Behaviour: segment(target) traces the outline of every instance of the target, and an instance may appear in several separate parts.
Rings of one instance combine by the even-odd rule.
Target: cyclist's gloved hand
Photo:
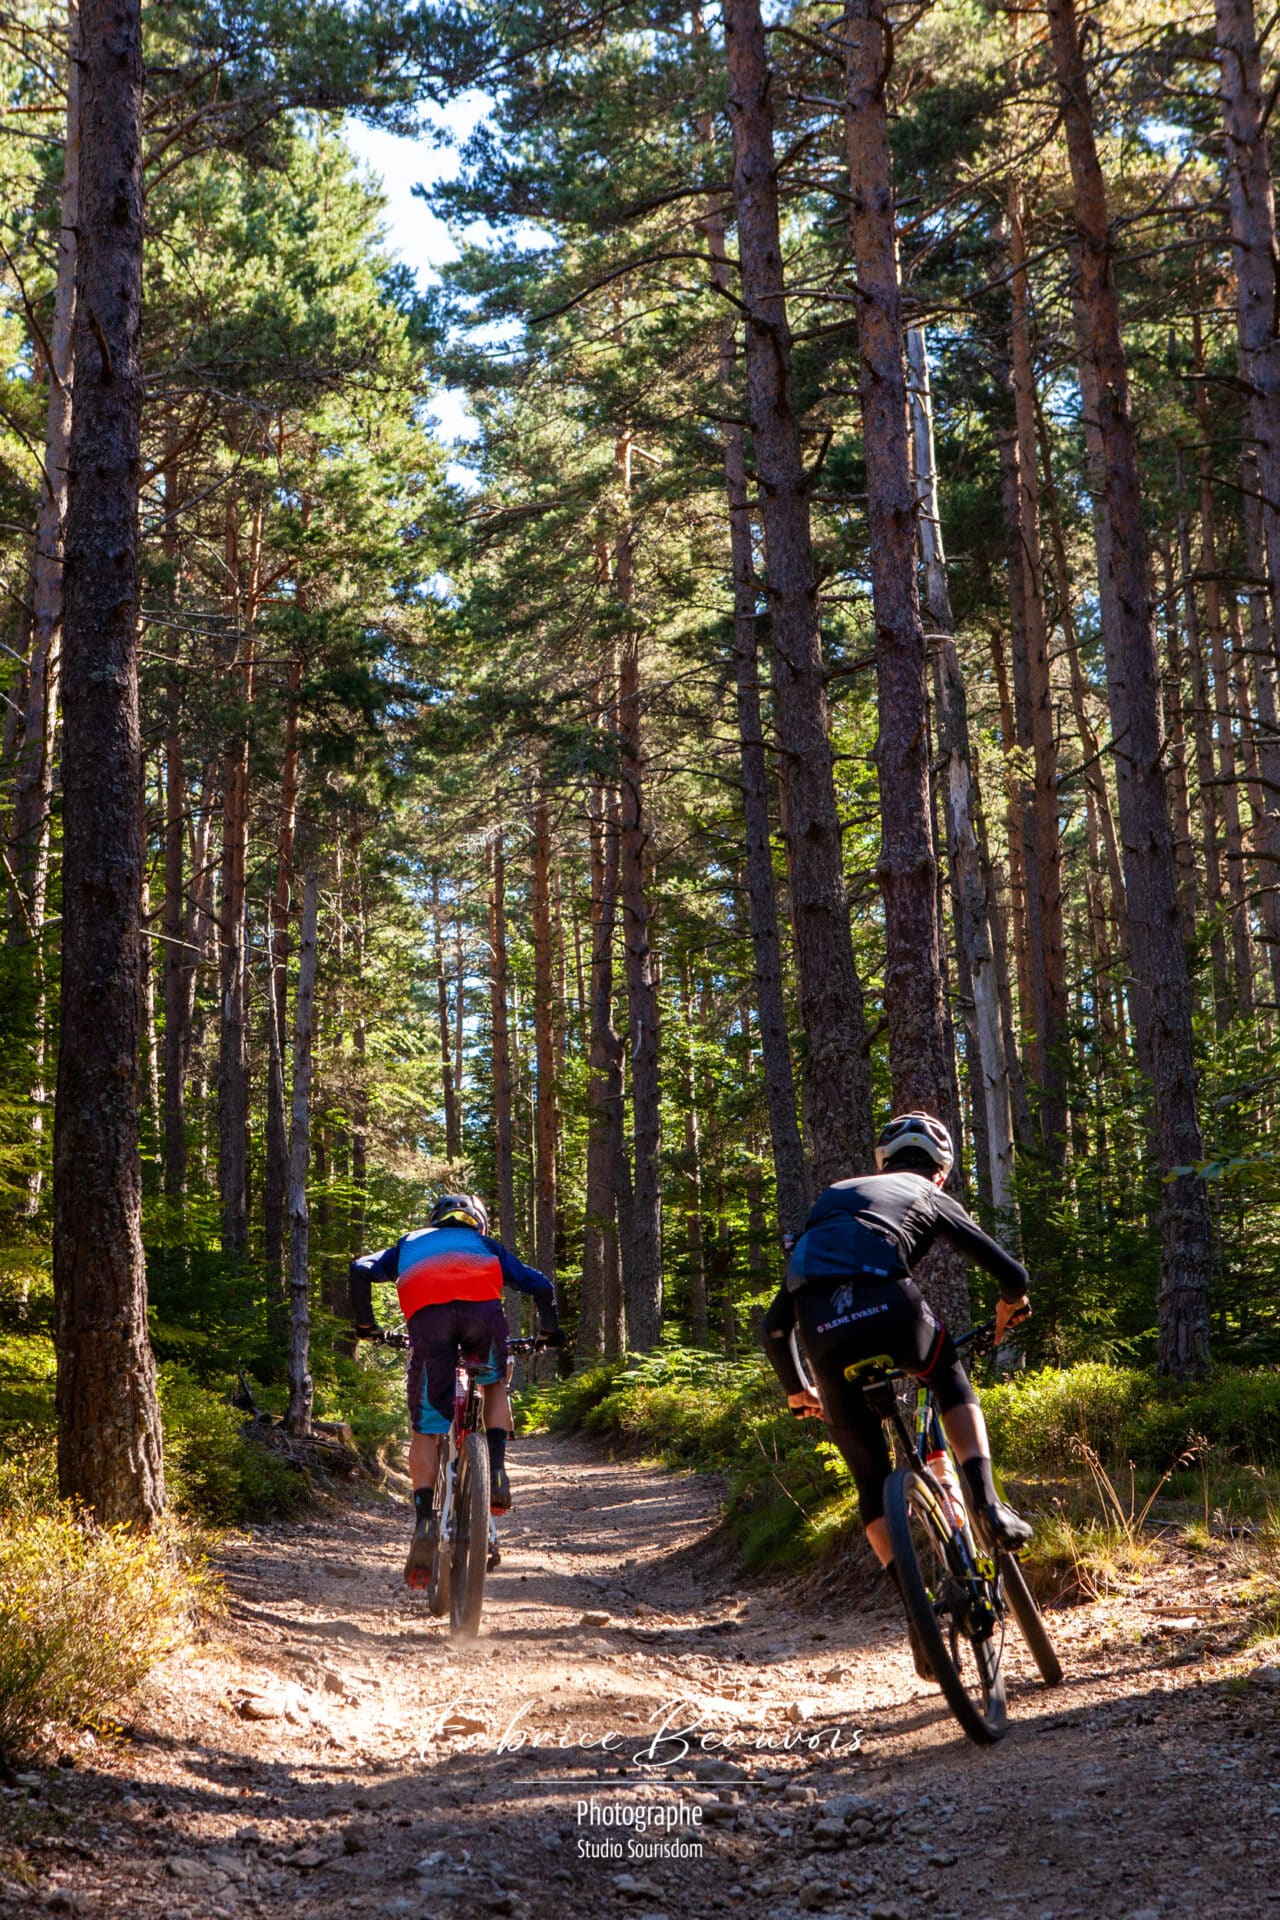
[[[1026,1321],[1030,1317],[1031,1311],[1028,1297],[1024,1294],[1017,1300],[1011,1302],[1001,1299],[997,1302],[994,1344],[999,1347],[1010,1328]]]
[[[558,1323],[541,1326],[539,1337],[543,1345],[550,1348],[559,1348],[563,1346],[565,1341],[565,1335]]]

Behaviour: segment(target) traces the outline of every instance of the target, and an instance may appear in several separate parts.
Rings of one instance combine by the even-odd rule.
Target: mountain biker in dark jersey
[[[488,1215],[479,1196],[452,1194],[438,1200],[426,1228],[412,1231],[382,1252],[357,1258],[350,1267],[351,1302],[357,1337],[372,1337],[380,1331],[372,1309],[372,1282],[394,1279],[409,1335],[408,1399],[412,1433],[408,1458],[415,1502],[415,1529],[405,1569],[405,1582],[414,1589],[428,1585],[434,1541],[434,1491],[441,1435],[447,1434],[453,1420],[455,1372],[460,1358],[487,1363],[477,1377],[483,1388],[486,1437],[490,1460],[492,1512],[507,1512],[512,1501],[504,1454],[512,1420],[507,1389],[508,1327],[501,1299],[504,1283],[531,1295],[537,1303],[543,1339],[550,1345],[561,1344],[554,1285],[546,1275],[523,1264],[488,1232]]]
[[[834,1183],[817,1199],[790,1254],[785,1280],[761,1324],[765,1349],[798,1416],[823,1418],[855,1481],[868,1541],[885,1569],[897,1580],[884,1512],[883,1485],[892,1465],[884,1430],[859,1386],[845,1379],[846,1366],[880,1354],[934,1390],[945,1429],[966,1483],[983,1545],[1015,1548],[1029,1541],[1033,1529],[996,1493],[985,1421],[950,1334],[935,1316],[911,1277],[913,1265],[939,1236],[991,1274],[1000,1283],[995,1342],[1001,1343],[1011,1321],[1029,1313],[1026,1269],[979,1226],[955,1200],[941,1191],[955,1154],[947,1128],[933,1116],[906,1113],[888,1122],[876,1146],[877,1173]],[[819,1392],[808,1391],[797,1370],[788,1338],[795,1329]],[[912,1639],[918,1671],[930,1676]]]

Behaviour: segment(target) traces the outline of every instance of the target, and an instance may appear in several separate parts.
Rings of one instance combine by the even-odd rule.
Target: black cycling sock
[[[992,1475],[992,1464],[990,1456],[978,1455],[959,1464],[975,1507],[982,1508],[999,1503]]]
[[[414,1489],[414,1501],[416,1518],[419,1522],[428,1520],[432,1517],[434,1509],[434,1490],[431,1486]]]
[[[505,1453],[508,1437],[508,1430],[500,1428],[488,1428],[486,1433],[491,1473],[497,1473],[505,1467]]]

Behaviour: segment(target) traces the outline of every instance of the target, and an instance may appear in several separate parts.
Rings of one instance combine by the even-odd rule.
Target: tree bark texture
[[[455,1163],[461,1156],[461,1142],[447,982],[444,954],[439,878],[437,873],[433,878],[433,921],[438,1027],[441,1064],[442,1094],[445,1118],[446,1144],[446,1159]]]
[[[729,74],[728,111],[731,126],[749,410],[767,562],[773,665],[774,721],[784,800],[783,832],[787,853],[799,1016],[805,1047],[802,1078],[805,1131],[815,1191],[869,1163],[873,1141],[869,1064],[862,991],[853,955],[822,661],[817,579],[811,540],[809,491],[791,374],[791,338],[783,283],[769,66],[759,0],[728,0],[723,11]]]
[[[630,504],[630,441],[624,436],[617,444],[615,455],[621,502],[621,525],[614,558],[614,591],[630,615],[622,634],[618,688],[619,797],[619,880],[628,1011],[634,1174],[631,1232],[628,1237],[629,1259],[624,1255],[628,1341],[634,1351],[646,1351],[660,1340],[663,1306],[661,1152],[659,1081],[659,1009],[650,939],[651,914],[646,889],[646,866],[652,855],[646,800],[646,767],[640,657],[640,627],[634,615],[634,536]]]
[[[1115,589],[1116,630],[1105,646],[1134,967],[1150,1042],[1158,1156],[1162,1183],[1162,1269],[1158,1304],[1160,1369],[1179,1378],[1195,1374],[1208,1364],[1212,1233],[1205,1182],[1193,1171],[1204,1151],[1197,1107],[1190,985],[1179,920],[1178,889],[1165,777],[1160,685],[1140,481],[1114,268],[1114,247],[1073,0],[1046,0],[1072,174],[1081,306],[1087,329],[1087,359],[1095,375],[1109,549],[1104,561]]]
[[[140,430],[143,384],[140,350],[143,239],[141,16],[137,0],[85,0],[81,14],[81,161],[74,403],[69,458],[64,606],[63,891],[60,1048],[55,1112],[53,1266],[55,1286],[59,1487],[63,1497],[91,1510],[103,1525],[150,1522],[164,1507],[164,1478],[153,1360],[147,1333],[138,1130],[140,903],[142,866],[137,658]]]
[[[284,1424],[292,1434],[304,1435],[310,1431],[314,1388],[309,1367],[309,1226],[307,1176],[310,1153],[310,1112],[314,1011],[317,969],[318,871],[313,863],[305,874],[299,948],[299,972],[295,1016],[292,1069],[288,1209],[290,1233],[289,1262],[290,1325],[288,1363],[289,1402]]]
[[[894,40],[882,0],[850,0],[844,15],[846,51],[845,132],[850,181],[850,230],[858,297],[859,381],[868,490],[868,528],[874,616],[879,738],[876,753],[881,835],[877,872],[884,908],[886,945],[884,987],[893,1100],[896,1111],[924,1111],[941,1117],[959,1139],[944,1002],[929,780],[929,741],[926,653],[916,564],[916,498],[911,468],[894,202],[891,182],[886,91]],[[948,1248],[929,1262],[928,1285],[948,1321],[962,1325],[968,1308],[965,1266]]]

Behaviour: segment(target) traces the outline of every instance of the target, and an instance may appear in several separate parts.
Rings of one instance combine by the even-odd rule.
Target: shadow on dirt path
[[[720,1495],[716,1481],[605,1459],[585,1441],[526,1437],[511,1453],[516,1494],[478,1643],[458,1648],[401,1582],[407,1508],[373,1500],[305,1523],[231,1536],[221,1557],[229,1608],[204,1645],[184,1650],[157,1679],[127,1735],[77,1750],[78,1764],[6,1795],[0,1821],[0,1916],[46,1911],[154,1919],[441,1920],[462,1910],[556,1920],[572,1915],[682,1916],[724,1911],[787,1920],[809,1911],[878,1920],[1028,1915],[1035,1920],[1197,1920],[1280,1911],[1273,1838],[1280,1805],[1279,1692],[1231,1678],[1145,1629],[1160,1596],[1134,1596],[1052,1616],[1068,1683],[1046,1694],[1020,1646],[1011,1649],[1010,1734],[996,1749],[975,1750],[911,1668],[902,1631],[880,1592],[819,1605],[793,1590],[737,1583],[714,1532]]]

